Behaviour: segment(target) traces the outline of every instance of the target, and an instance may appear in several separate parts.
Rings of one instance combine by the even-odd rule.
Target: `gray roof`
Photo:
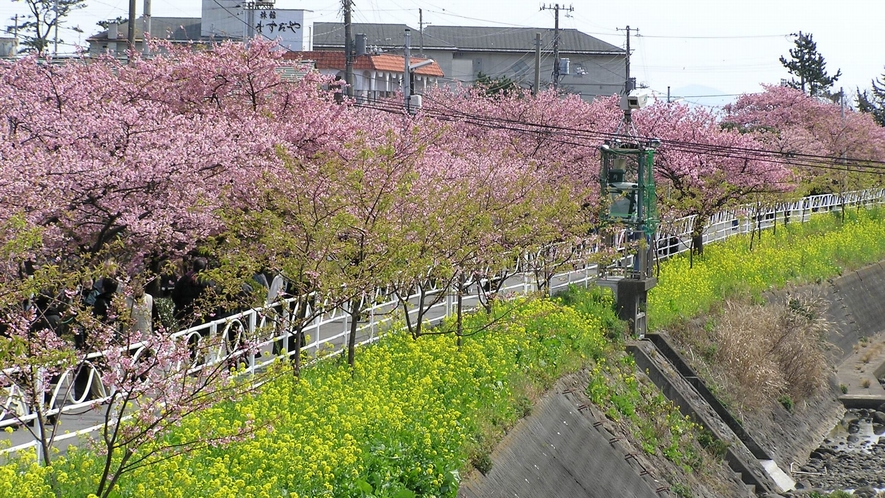
[[[425,49],[442,49],[468,51],[509,51],[524,52],[528,50],[534,50],[536,33],[542,33],[542,46],[546,51],[551,49],[554,29],[548,28],[482,27],[442,26],[429,25],[424,29],[423,44]],[[354,34],[366,33],[368,46],[375,45],[385,49],[398,48],[404,46],[404,29],[411,29],[411,47],[419,47],[421,33],[404,24],[362,23],[353,23],[352,28]],[[561,29],[559,48],[563,54],[612,54],[623,55],[625,50],[574,29]],[[344,44],[344,23],[319,22],[314,24],[313,46],[318,49],[329,48],[341,48]]]
[[[411,46],[415,48],[420,46],[421,40],[420,32],[404,24],[364,23],[352,23],[352,35],[363,33],[367,35],[367,45],[388,49],[392,48],[403,47],[405,30],[411,29]],[[344,47],[344,23],[315,22],[314,25],[313,44],[315,48]],[[429,31],[425,29],[423,43],[425,49],[445,49],[454,50],[455,46],[448,42],[433,36],[429,35]]]
[[[554,34],[554,30],[549,28],[438,26],[432,25],[425,28],[425,38],[429,35],[433,37],[445,40],[456,46],[459,50],[472,51],[520,51],[533,50],[535,46],[535,34],[540,32],[542,47],[546,50],[551,49]],[[624,54],[625,50],[574,29],[560,29],[559,51],[565,53]]]
[[[165,39],[175,41],[197,41],[201,39],[201,18],[175,17],[152,17],[150,34],[157,39]],[[118,40],[126,40],[128,29],[128,21],[123,21],[118,26]],[[135,30],[135,37],[139,40],[143,38],[142,19],[140,16],[136,21]],[[99,41],[108,39],[108,31],[106,30],[89,38],[88,41]]]

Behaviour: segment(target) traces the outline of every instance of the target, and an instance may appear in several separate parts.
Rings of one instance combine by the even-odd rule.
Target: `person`
[[[98,318],[106,323],[112,321],[109,317],[109,311],[111,311],[112,302],[119,285],[118,281],[112,277],[105,277],[100,280],[100,293],[96,296],[92,306],[93,314]]]
[[[128,328],[130,333],[138,331],[148,334],[152,332],[153,328],[152,323],[153,301],[153,297],[145,292],[144,286],[139,282],[135,281],[133,285],[131,296],[127,296],[126,301],[127,308],[130,312],[130,323]]]
[[[35,310],[36,320],[31,324],[31,332],[43,329],[48,329],[53,331],[60,337],[66,336],[66,324],[61,316],[65,310],[64,305],[64,293],[56,293],[50,290],[43,290],[32,299],[30,305]]]
[[[207,267],[207,260],[201,257],[193,259],[192,269],[176,281],[171,293],[171,297],[175,308],[175,317],[180,327],[187,328],[203,323],[203,318],[197,315],[195,306],[200,298],[204,296],[211,283],[200,275]]]

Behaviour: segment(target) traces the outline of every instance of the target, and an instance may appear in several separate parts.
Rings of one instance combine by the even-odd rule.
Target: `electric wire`
[[[664,153],[670,150],[707,156],[750,161],[766,161],[773,164],[810,169],[877,174],[885,174],[885,161],[869,159],[830,156],[712,144],[706,144],[675,140],[659,140],[660,144],[659,150]],[[437,120],[463,122],[492,129],[498,129],[538,135],[543,134],[545,138],[559,144],[586,147],[598,146],[601,142],[623,139],[623,135],[595,130],[580,130],[539,123],[529,123],[501,118],[471,115],[450,108],[448,113],[432,110],[422,111],[422,115]],[[359,104],[355,105],[392,113],[405,114],[404,107],[393,101],[375,103],[371,105]],[[636,140],[649,141],[654,139],[647,137],[629,137]],[[432,103],[446,107],[446,103],[428,99]]]
[[[787,157],[798,160],[835,161],[847,163],[877,164],[885,167],[885,161],[846,157],[827,156],[794,152],[773,151],[765,149],[754,149],[731,146],[725,146],[717,144],[702,144],[694,142],[686,142],[671,140],[659,140],[662,145],[668,145],[677,149],[693,152],[706,152],[724,150],[734,153],[739,153],[743,155],[756,154],[768,159],[772,157]],[[532,123],[527,123],[499,118],[487,118],[476,116],[469,116],[448,106],[447,102],[435,101],[436,104],[446,107],[451,111],[464,117],[476,120],[482,119],[503,122],[512,125],[523,125],[557,131],[575,133],[595,138],[601,138],[605,140],[620,138],[619,134],[602,132],[594,130],[577,130],[551,125]],[[656,139],[652,137],[641,137],[634,137],[639,140],[648,142]]]

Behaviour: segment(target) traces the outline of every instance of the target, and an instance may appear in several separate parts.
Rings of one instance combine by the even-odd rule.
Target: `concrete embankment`
[[[771,294],[767,299],[776,301],[802,296],[820,299],[828,303],[827,315],[834,328],[829,338],[831,361],[836,368],[828,389],[789,412],[776,404],[763,417],[741,417],[741,422],[715,399],[703,383],[663,338],[653,337],[630,345],[638,366],[683,412],[692,416],[718,438],[728,443],[727,462],[747,486],[740,496],[784,493],[791,489],[797,476],[791,474],[793,468],[803,464],[843,414],[845,408],[862,407],[876,408],[885,403],[885,390],[878,380],[885,375],[885,264],[878,263],[829,281]],[[475,475],[464,481],[459,496],[468,497],[569,497],[626,496],[649,497],[676,496],[668,485],[655,477],[659,472],[644,457],[641,451],[621,444],[616,427],[592,408],[582,395],[586,384],[578,375],[567,380],[572,386],[560,384],[539,402],[533,414],[515,427],[492,455],[493,467],[488,476]]]
[[[498,446],[492,454],[493,467],[487,476],[477,476],[462,483],[459,496],[466,498],[485,498],[610,496],[644,498],[661,498],[657,491],[662,485],[622,441],[622,437],[592,410],[588,409],[589,401],[582,394],[587,385],[575,376],[562,379],[540,401],[531,415],[522,421]],[[618,490],[607,494],[602,490]]]

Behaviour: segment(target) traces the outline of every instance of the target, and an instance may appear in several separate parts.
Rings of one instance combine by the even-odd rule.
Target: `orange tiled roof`
[[[402,73],[404,69],[404,60],[403,56],[388,54],[358,56],[354,58],[354,70],[368,70],[385,71],[395,73]],[[304,52],[289,52],[284,55],[284,59],[291,60],[314,60],[317,69],[336,69],[343,70],[345,65],[344,53],[337,51],[306,51]],[[443,73],[437,62],[415,69],[415,74],[431,77],[444,77]],[[412,64],[425,60],[421,58],[410,58]]]

